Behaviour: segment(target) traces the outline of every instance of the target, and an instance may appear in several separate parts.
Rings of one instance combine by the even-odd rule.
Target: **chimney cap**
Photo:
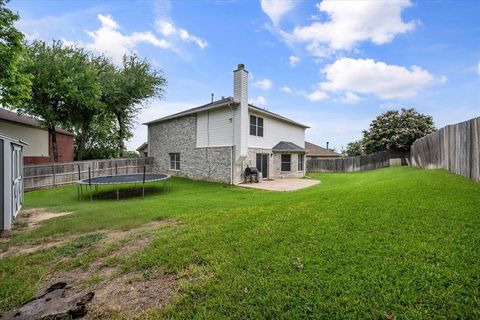
[[[242,69],[244,69],[245,65],[244,67],[244,64],[238,64],[238,66],[237,66],[239,70]]]

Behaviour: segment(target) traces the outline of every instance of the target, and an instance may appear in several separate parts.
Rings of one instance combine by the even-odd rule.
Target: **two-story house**
[[[308,127],[292,120],[248,103],[248,72],[240,63],[234,73],[233,97],[229,97],[145,123],[148,127],[148,155],[154,157],[156,170],[194,179],[214,181],[235,184],[242,182],[244,169],[248,166],[258,168],[264,178],[302,177],[305,173],[305,131]]]

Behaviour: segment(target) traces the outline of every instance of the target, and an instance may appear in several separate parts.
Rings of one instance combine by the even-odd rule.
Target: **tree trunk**
[[[123,157],[124,145],[124,126],[123,119],[121,115],[122,114],[116,114],[117,119],[119,127],[118,132],[118,157]]]
[[[90,127],[90,122],[84,122],[82,125],[81,135],[79,144],[78,149],[77,160],[79,161],[83,160],[84,153],[85,151],[85,147]]]
[[[49,128],[50,133],[52,138],[52,143],[54,158],[54,162],[58,162],[58,146],[57,141],[56,130],[54,125],[50,125]]]

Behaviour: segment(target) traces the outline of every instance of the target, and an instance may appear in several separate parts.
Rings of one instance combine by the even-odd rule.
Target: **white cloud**
[[[313,55],[319,57],[324,57],[340,50],[352,50],[361,42],[370,41],[378,45],[387,43],[392,41],[396,35],[413,30],[417,26],[415,21],[404,22],[401,16],[402,10],[411,6],[411,1],[407,0],[385,1],[387,0],[367,1],[347,1],[324,0],[316,5],[320,13],[328,15],[328,21],[322,22],[316,21],[309,25],[295,27],[291,33],[285,32],[281,32],[285,39],[290,42],[306,43],[306,49]]]
[[[294,55],[291,55],[289,58],[289,62],[290,66],[294,67],[295,66],[299,63],[301,59],[298,57]]]
[[[292,93],[293,91],[290,87],[286,86],[283,86],[280,90],[285,93]]]
[[[479,76],[480,74],[480,60],[477,65],[477,72]]]
[[[328,99],[330,97],[326,93],[320,90],[317,90],[310,93],[311,94],[306,94],[306,98],[311,101],[314,102],[315,102]]]
[[[104,53],[112,58],[117,63],[121,63],[123,55],[134,51],[138,43],[147,43],[163,49],[172,49],[171,45],[167,40],[156,37],[151,31],[143,32],[137,32],[127,35],[120,32],[120,26],[111,16],[99,14],[97,18],[101,21],[101,26],[98,30],[85,32],[92,38],[92,42],[83,44],[85,47],[93,51]]]
[[[319,84],[321,90],[334,92],[341,91],[346,91],[352,93],[369,94],[373,94],[382,99],[403,98],[411,97],[416,95],[418,91],[432,82],[435,78],[429,72],[417,66],[412,66],[408,69],[404,67],[395,65],[389,65],[383,62],[377,62],[371,59],[360,59],[342,58],[324,68],[322,71],[325,75],[326,81]]]
[[[341,98],[341,102],[348,104],[354,104],[360,101],[361,99],[359,96],[351,92],[346,92],[344,96]]]
[[[253,85],[263,90],[268,90],[272,88],[272,81],[268,79],[262,79],[264,80],[260,80],[254,83]]]
[[[261,7],[264,13],[268,15],[274,25],[277,26],[283,16],[289,12],[294,8],[296,4],[295,0],[260,0]]]
[[[251,99],[250,103],[257,106],[265,106],[267,103],[267,99],[262,96],[258,96],[258,97]]]
[[[99,29],[92,31],[84,31],[93,41],[84,43],[61,38],[64,43],[68,45],[75,44],[86,48],[95,52],[103,53],[112,58],[115,63],[120,64],[124,54],[134,53],[139,43],[146,43],[162,49],[167,49],[182,55],[182,53],[177,46],[180,42],[191,42],[203,49],[209,44],[204,40],[191,34],[187,30],[175,27],[173,23],[166,22],[162,24],[162,20],[157,19],[156,24],[158,31],[164,38],[159,37],[151,31],[135,32],[128,34],[123,33],[120,24],[109,15],[98,14],[97,17],[101,24]]]
[[[155,25],[159,33],[168,38],[180,40],[184,42],[191,42],[195,43],[198,47],[202,49],[206,48],[208,44],[207,41],[189,33],[186,29],[178,28],[172,23],[162,19],[156,19]]]

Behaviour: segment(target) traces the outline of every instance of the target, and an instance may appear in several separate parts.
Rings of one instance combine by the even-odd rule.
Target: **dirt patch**
[[[82,235],[77,234],[73,235],[64,236],[60,239],[55,240],[37,245],[8,245],[11,236],[2,239],[3,247],[3,252],[0,252],[0,259],[13,254],[29,254],[62,246],[67,244]],[[143,231],[147,232],[163,226],[178,224],[168,220],[157,220],[140,227],[129,229],[130,230],[101,231],[103,238],[99,243],[100,245],[125,239],[137,233],[141,233]],[[135,252],[145,247],[150,241],[150,237],[139,237],[138,241],[133,241],[130,246],[122,247],[123,255],[127,255],[132,252]],[[82,236],[90,235],[95,233],[86,233]],[[20,230],[23,232],[24,228]]]
[[[51,212],[41,208],[33,208],[31,209],[25,209],[21,211],[15,219],[11,230],[4,231],[0,232],[0,237],[2,242],[6,242],[12,236],[18,233],[30,231],[39,227],[42,221],[71,214],[73,212]]]
[[[1,259],[7,256],[15,254],[21,254],[25,255],[27,254],[31,254],[44,250],[53,249],[51,248],[59,247],[68,243],[71,239],[64,239],[66,240],[61,240],[38,245],[30,246],[8,246],[8,247],[4,252],[0,252],[0,259]]]
[[[127,274],[112,280],[94,289],[95,296],[88,307],[89,311],[86,318],[110,318],[114,316],[131,317],[142,313],[151,309],[158,309],[168,304],[171,300],[178,287],[177,280],[175,275],[162,275],[152,279],[144,279],[140,274]]]
[[[6,252],[0,253],[0,258],[6,255],[32,253],[57,246],[66,246],[58,249],[63,252],[65,248],[70,247],[81,238],[98,236],[97,240],[86,247],[82,247],[71,255],[67,249],[68,254],[58,258],[67,260],[87,253],[98,252],[98,257],[86,267],[68,271],[54,271],[45,280],[45,286],[38,292],[44,292],[53,283],[68,283],[62,296],[67,302],[70,297],[80,297],[89,292],[94,292],[94,298],[88,303],[86,319],[91,319],[119,317],[124,318],[134,317],[148,310],[161,308],[169,303],[178,288],[177,275],[157,273],[149,274],[147,278],[143,273],[123,273],[121,266],[123,261],[129,259],[149,245],[154,237],[156,229],[171,225],[179,225],[175,221],[157,220],[134,229],[114,231],[102,231],[100,237],[98,232],[89,234],[64,236],[61,240],[29,247],[10,246]]]

